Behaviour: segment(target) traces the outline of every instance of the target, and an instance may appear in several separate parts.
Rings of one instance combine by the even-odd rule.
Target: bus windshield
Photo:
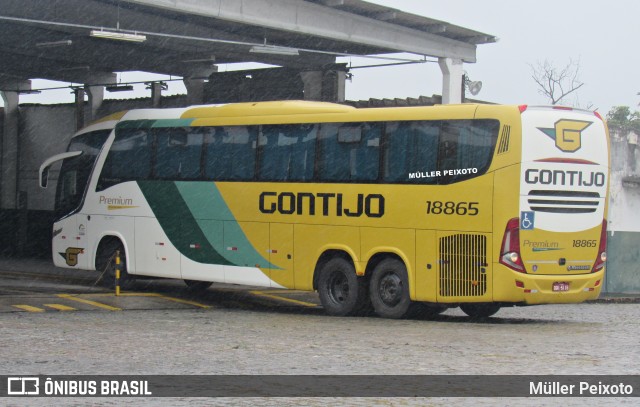
[[[56,193],[55,208],[55,216],[59,219],[70,214],[80,207],[93,167],[103,145],[110,134],[110,130],[99,130],[75,137],[70,143],[67,151],[83,151],[80,155],[70,158],[64,160],[60,171]]]

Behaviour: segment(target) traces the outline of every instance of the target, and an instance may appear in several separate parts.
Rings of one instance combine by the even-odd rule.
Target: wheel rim
[[[346,277],[343,273],[339,272],[333,272],[327,282],[327,286],[329,297],[333,302],[338,304],[342,304],[346,302],[349,296],[349,286],[348,281]]]
[[[379,296],[383,303],[388,306],[392,307],[396,305],[401,301],[403,294],[403,288],[402,279],[397,274],[393,273],[389,273],[381,278],[378,286],[378,290]]]

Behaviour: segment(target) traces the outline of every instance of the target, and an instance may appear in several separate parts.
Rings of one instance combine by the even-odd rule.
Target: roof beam
[[[178,13],[187,13],[279,30],[312,35],[336,40],[363,44],[384,49],[388,52],[407,52],[423,55],[460,59],[466,62],[476,62],[476,45],[385,22],[301,0],[245,0],[241,1],[223,0],[122,0],[129,3],[168,10]]]

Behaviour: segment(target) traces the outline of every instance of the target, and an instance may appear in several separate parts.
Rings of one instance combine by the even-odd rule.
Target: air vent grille
[[[440,275],[440,296],[481,296],[485,294],[487,289],[487,277],[486,273],[487,261],[487,237],[482,235],[466,234],[458,234],[439,238]]]
[[[591,213],[595,212],[600,204],[600,197],[599,193],[595,192],[567,191],[557,191],[533,190],[528,193],[528,202],[532,211],[540,212],[570,214],[578,214]]]
[[[510,136],[510,126],[508,125],[504,125],[502,129],[502,131],[499,142],[497,155],[498,154],[502,154],[508,152],[509,148]]]

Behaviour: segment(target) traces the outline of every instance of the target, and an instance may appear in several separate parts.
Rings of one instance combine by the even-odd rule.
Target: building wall
[[[638,160],[640,153],[635,145],[629,143],[629,133],[612,129],[611,134],[611,169],[607,254],[607,276],[604,288],[607,293],[640,293],[640,164]]]
[[[51,228],[56,185],[60,167],[59,163],[51,167],[49,181],[50,188],[41,189],[38,184],[38,171],[42,162],[49,157],[65,151],[70,139],[76,130],[75,103],[51,105],[23,104],[19,106],[19,143],[18,148],[19,164],[18,187],[18,208],[0,210],[0,255],[18,255],[32,257],[50,257]],[[139,108],[150,108],[152,104],[150,97],[126,100],[105,100],[96,116],[102,117],[115,112]],[[177,107],[186,105],[186,95],[162,98],[161,107]],[[0,108],[0,135],[3,129],[2,124],[4,116]],[[85,117],[89,117],[88,105],[85,106]]]

